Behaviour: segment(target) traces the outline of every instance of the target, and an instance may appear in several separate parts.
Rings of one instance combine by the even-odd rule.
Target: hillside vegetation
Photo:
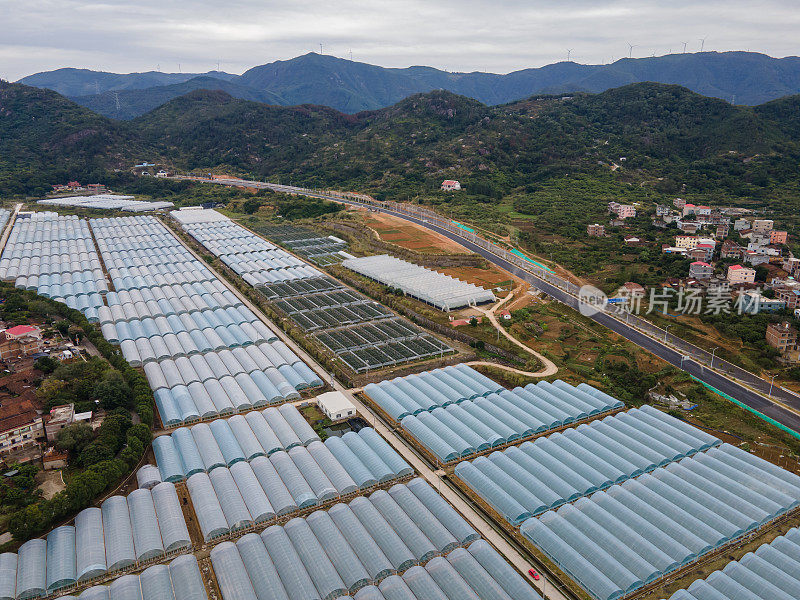
[[[124,187],[128,167],[145,158],[183,171],[220,172],[326,188],[336,187],[369,192],[380,198],[418,201],[436,205],[457,216],[490,225],[525,219],[527,226],[570,238],[579,235],[587,222],[603,219],[608,200],[652,200],[668,202],[676,195],[711,204],[728,203],[769,208],[796,220],[799,213],[800,97],[791,97],[756,107],[733,106],[721,100],[701,96],[679,86],[650,83],[633,84],[598,94],[538,96],[494,108],[443,90],[414,95],[388,108],[348,115],[317,105],[282,107],[236,99],[222,91],[194,90],[130,122],[111,121],[95,114],[54,93],[5,82],[0,85],[0,193],[6,196],[47,192],[49,184],[72,178],[100,180]],[[458,178],[467,189],[456,195],[437,191],[444,178]]]

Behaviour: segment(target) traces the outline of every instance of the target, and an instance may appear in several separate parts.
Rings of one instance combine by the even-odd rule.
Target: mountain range
[[[400,198],[431,194],[445,178],[458,178],[487,202],[480,211],[496,210],[492,198],[519,198],[519,212],[539,210],[531,203],[544,188],[564,185],[565,179],[588,177],[598,189],[571,185],[566,211],[584,193],[586,205],[596,208],[646,185],[664,194],[705,195],[710,199],[747,198],[789,207],[782,198],[800,198],[800,94],[753,107],[734,106],[723,100],[702,96],[679,86],[653,83],[631,84],[597,94],[541,95],[494,107],[441,89],[410,96],[389,107],[351,115],[320,105],[279,106],[239,99],[222,90],[192,90],[128,122],[110,119],[89,110],[52,91],[0,81],[0,196],[41,195],[50,190],[50,184],[75,179],[130,185],[130,166],[145,159],[183,172],[212,170],[261,178],[269,177],[313,186],[358,189],[386,197]]]
[[[240,75],[214,71],[202,74],[153,72],[121,74],[67,68],[34,74],[21,79],[19,83],[53,90],[98,113],[114,119],[131,119],[144,114],[172,99],[197,89],[221,90],[235,98],[283,106],[310,104],[327,106],[348,114],[388,107],[412,95],[441,89],[471,98],[489,106],[506,104],[538,94],[572,94],[580,92],[599,92],[637,82],[654,82],[680,85],[705,96],[720,98],[735,104],[755,105],[800,92],[800,57],[775,58],[752,52],[703,52],[618,60],[611,64],[592,65],[564,62],[502,74],[478,72],[453,73],[429,67],[388,68],[312,53],[284,61],[277,61],[252,68]]]

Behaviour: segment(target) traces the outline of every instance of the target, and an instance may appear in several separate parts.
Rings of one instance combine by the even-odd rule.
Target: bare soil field
[[[462,246],[443,236],[420,227],[396,217],[380,213],[369,213],[365,211],[359,211],[363,216],[363,220],[366,225],[375,231],[382,240],[418,252],[434,254],[446,253],[451,254],[465,254],[469,253]]]

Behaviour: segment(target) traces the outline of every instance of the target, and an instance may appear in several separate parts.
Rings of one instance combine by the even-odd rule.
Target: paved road
[[[590,318],[648,351],[755,410],[796,432],[800,432],[800,396],[776,386],[773,390],[769,382],[735,366],[717,359],[716,366],[725,365],[724,369],[764,394],[771,394],[779,403],[774,402],[764,396],[691,358],[684,359],[685,354],[606,313],[598,313]],[[470,241],[425,219],[412,216],[386,208],[361,203],[357,201],[283,185],[228,179],[212,181],[224,185],[245,185],[310,196],[366,208],[398,217],[441,234],[483,257],[490,262],[524,280],[553,298],[574,309],[578,307],[577,298]],[[701,359],[710,359],[710,354],[689,344],[676,336],[666,335],[668,341]],[[650,329],[656,326],[642,325]]]
[[[346,394],[353,402],[356,408],[411,465],[458,510],[481,535],[491,543],[527,578],[527,571],[531,564],[482,516],[476,511],[453,490],[441,472],[433,470],[418,456],[413,451],[405,441],[376,417],[374,413],[353,395],[354,390],[348,390],[332,377],[309,355],[276,325],[271,322],[257,307],[222,275],[211,266],[204,263],[207,268],[221,281],[319,375],[332,384],[334,388]],[[570,600],[549,584],[547,590],[547,600]],[[199,260],[203,259],[179,235],[175,235],[182,245]],[[544,581],[530,582],[540,588]],[[167,429],[156,434],[170,433]],[[171,224],[164,223],[169,230]]]
[[[795,431],[800,432],[800,414],[790,411],[742,385],[718,373],[691,359],[682,361],[683,354],[605,313],[598,313],[590,318],[691,375],[710,385]],[[459,243],[482,256],[492,263],[524,280],[553,298],[574,309],[578,310],[578,301],[575,297],[527,272],[465,239],[430,223],[393,211],[385,211],[433,230]],[[782,394],[781,401],[789,405],[795,404],[800,407],[799,399],[789,394]]]
[[[367,417],[371,424],[390,444],[422,477],[454,506],[471,525],[521,572],[532,585],[541,593],[545,584],[545,580],[533,581],[527,576],[528,569],[534,565],[512,546],[490,523],[453,489],[442,471],[432,469],[394,431],[374,415],[374,413],[355,396],[353,402],[358,412]],[[565,595],[548,582],[546,600],[569,600]]]

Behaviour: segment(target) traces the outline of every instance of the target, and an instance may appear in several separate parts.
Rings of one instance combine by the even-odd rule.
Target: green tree
[[[49,356],[44,356],[37,359],[34,363],[34,368],[39,370],[46,374],[54,372],[59,365],[58,361]]]
[[[96,398],[104,409],[111,410],[121,407],[130,407],[132,397],[131,390],[120,372],[113,370],[107,372],[103,380],[98,383],[95,389],[94,394]]]
[[[94,439],[94,433],[90,424],[79,422],[64,427],[56,436],[56,446],[59,450],[68,452],[74,456],[80,454],[85,447]]]
[[[245,201],[242,205],[242,212],[246,214],[254,214],[258,210],[262,203],[256,198],[252,198]]]

